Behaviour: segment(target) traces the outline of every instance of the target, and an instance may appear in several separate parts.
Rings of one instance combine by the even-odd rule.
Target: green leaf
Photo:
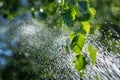
[[[68,9],[64,10],[64,12],[62,14],[62,18],[65,23],[69,23],[73,20],[71,14],[71,10],[69,9]]]
[[[88,49],[90,57],[90,59],[92,63],[92,65],[94,65],[96,61],[97,50],[94,48],[92,47],[94,46],[89,46]]]
[[[76,36],[76,34],[72,40],[71,44],[70,45],[71,49],[77,54],[80,54],[84,45],[85,40],[85,36],[81,34],[80,36]]]
[[[77,55],[75,58],[74,63],[73,63],[75,67],[78,71],[85,69],[85,68],[87,64],[86,60],[84,59],[86,58],[81,55]]]
[[[71,16],[73,20],[75,20],[76,12],[74,8],[72,8],[71,11]]]
[[[88,34],[90,30],[90,26],[89,22],[81,22],[83,26],[83,28],[86,32],[87,34],[85,35],[89,35]]]
[[[57,7],[55,7],[55,3],[53,2],[49,2],[48,4],[42,5],[42,9],[45,10],[43,11],[49,15],[54,15],[56,13],[57,9]]]
[[[88,21],[90,18],[90,13],[86,12],[88,13],[85,13],[82,15],[76,17],[76,20],[79,21]]]
[[[70,40],[74,40],[73,39],[75,35],[75,32],[72,32],[70,36]]]
[[[88,8],[88,2],[86,1],[79,1],[78,4],[82,13],[83,13],[87,12]]]
[[[90,15],[90,19],[93,19],[96,13],[96,10],[93,8],[89,8]]]

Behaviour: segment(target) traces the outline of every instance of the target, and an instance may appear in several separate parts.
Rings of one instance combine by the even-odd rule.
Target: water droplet
[[[40,12],[43,12],[43,10],[44,9],[40,8]]]
[[[107,21],[105,21],[105,24],[107,24]]]

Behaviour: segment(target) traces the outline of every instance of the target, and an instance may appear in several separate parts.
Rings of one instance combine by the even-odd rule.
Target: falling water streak
[[[97,48],[98,52],[97,50],[97,57],[95,66],[93,67],[90,65],[88,65],[86,71],[86,75],[84,79],[87,80],[96,80],[98,77],[98,80],[119,80],[120,78],[120,54],[118,53],[113,52],[112,50],[108,50],[107,46],[106,46],[103,44],[102,43],[100,40],[101,36],[99,34],[99,36],[94,34],[94,35],[93,34],[89,35],[89,36],[86,42],[86,46],[85,46],[84,50],[87,51],[87,46],[92,44],[93,45]],[[114,47],[118,46],[120,45],[120,41],[119,40],[115,40],[118,44],[117,43]],[[106,40],[105,40],[106,42],[108,41]]]
[[[32,22],[27,21],[27,23],[19,26],[17,28],[16,26],[14,27],[12,26],[10,30],[11,34],[10,35],[10,39],[14,41],[20,41],[19,54],[22,54],[29,59],[33,67],[33,68],[36,72],[36,74],[44,75],[39,77],[41,78],[39,79],[46,79],[59,80],[63,79],[72,80],[79,80],[80,78],[80,77],[77,71],[74,69],[73,64],[73,54],[67,54],[65,48],[64,48],[66,41],[66,39],[69,37],[64,35],[67,35],[63,33],[62,34],[57,31],[55,31],[52,29],[46,27],[44,23],[44,26],[43,23],[39,22],[36,20],[32,19]],[[37,55],[35,58],[31,56],[34,54]],[[16,25],[18,25],[24,22],[18,21],[21,22]],[[38,77],[37,75],[36,77]]]

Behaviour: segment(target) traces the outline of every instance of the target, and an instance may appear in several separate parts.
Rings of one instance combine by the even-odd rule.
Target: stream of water
[[[64,47],[66,44],[66,40],[69,36],[66,32],[56,31],[48,27],[45,26],[47,26],[44,22],[33,19],[30,18],[30,16],[23,15],[21,16],[16,18],[12,21],[11,21],[6,25],[9,27],[4,27],[0,26],[0,63],[1,69],[6,70],[7,70],[9,65],[13,67],[12,71],[11,70],[9,71],[8,69],[8,73],[1,73],[0,80],[6,80],[6,79],[1,77],[3,74],[7,76],[10,73],[16,70],[15,68],[17,68],[18,75],[25,73],[25,71],[31,71],[31,73],[27,73],[20,78],[23,80],[27,80],[31,77],[31,80],[43,80],[41,79],[50,80],[80,80],[79,72],[75,70],[72,63],[73,63],[74,54],[72,53],[68,54],[65,49]],[[95,66],[91,66],[91,64],[87,65],[84,80],[120,80],[120,42],[119,33],[118,35],[116,31],[116,35],[118,36],[118,39],[112,38],[110,39],[106,38],[102,38],[101,39],[102,35],[99,30],[96,34],[90,34],[87,39],[85,45],[83,52],[87,53],[87,46],[92,44],[93,45],[97,48],[97,58]],[[10,64],[12,60],[13,61],[26,61],[26,59],[29,63],[28,65],[24,65],[24,62],[16,65]],[[31,67],[31,69],[30,70],[26,69],[28,68]],[[17,76],[15,76],[11,74],[11,76],[15,77]],[[34,77],[31,76],[34,74]],[[24,79],[21,78],[24,76]]]

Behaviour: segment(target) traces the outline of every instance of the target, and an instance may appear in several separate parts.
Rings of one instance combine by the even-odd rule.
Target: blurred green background
[[[4,17],[5,18],[13,19],[15,15],[16,17],[19,14],[26,12],[30,12],[34,15],[36,15],[36,13],[39,13],[42,9],[43,7],[44,9],[44,10],[49,12],[52,11],[52,7],[54,4],[54,8],[56,4],[57,6],[57,3],[51,4],[50,3],[54,2],[57,0],[0,0],[0,15]],[[106,22],[107,22],[118,25],[119,27],[120,25],[120,3],[119,5],[120,1],[118,0],[90,0],[90,3],[92,7],[94,7],[97,13],[94,21],[94,24],[102,24]],[[55,14],[53,13],[55,12],[51,13],[51,14]],[[50,4],[50,7],[49,5]]]

